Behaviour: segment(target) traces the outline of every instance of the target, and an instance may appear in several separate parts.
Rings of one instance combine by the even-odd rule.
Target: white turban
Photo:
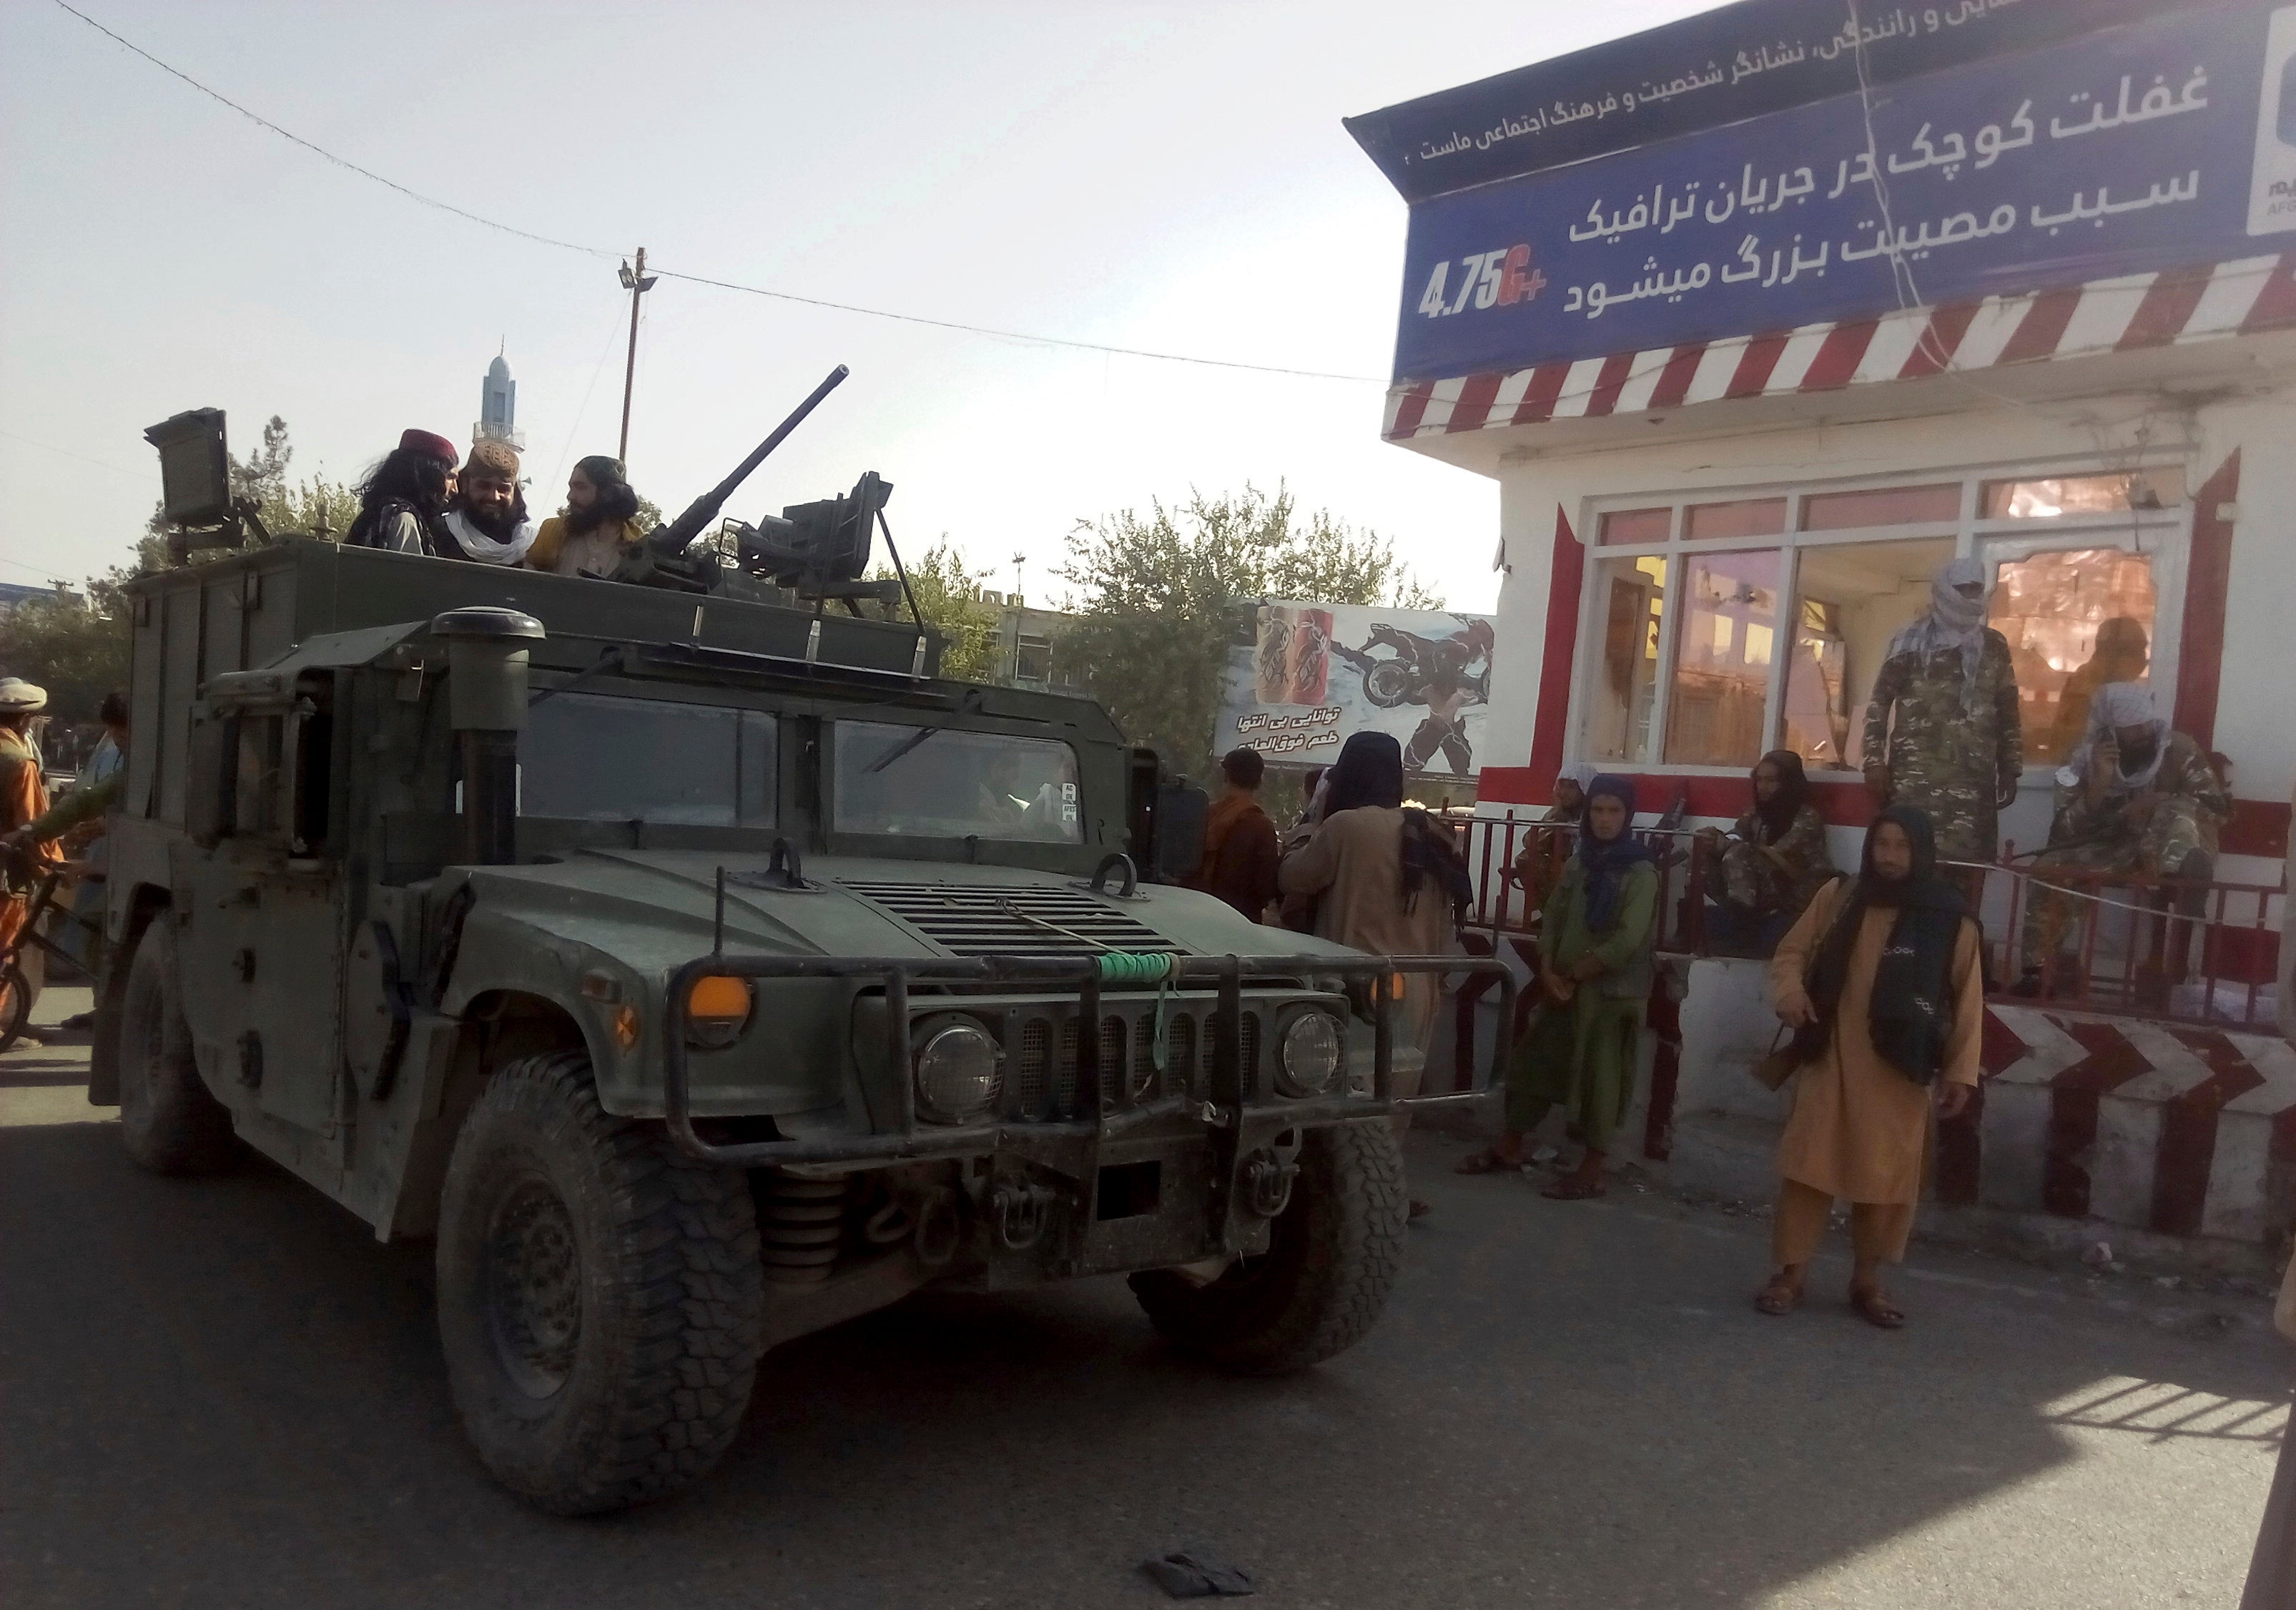
[[[2087,779],[2098,744],[2113,739],[2119,729],[2149,726],[2156,740],[2149,761],[2135,773],[2118,768],[2108,782],[2109,792],[2119,794],[2151,786],[2161,768],[2168,748],[2169,723],[2160,716],[2153,689],[2147,683],[2120,682],[2105,685],[2091,700],[2084,738],[2057,777],[2065,787],[2076,786]]]

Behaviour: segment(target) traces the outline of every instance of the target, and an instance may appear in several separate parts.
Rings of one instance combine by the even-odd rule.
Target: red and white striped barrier
[[[1644,413],[1729,398],[1810,392],[2103,353],[2223,339],[2296,321],[2296,255],[2256,257],[2101,280],[2070,288],[1985,299],[1743,336],[1397,386],[1388,393],[1384,434],[1390,440],[1545,423],[1555,419]]]
[[[2275,1169],[2296,1166],[2296,1048],[2277,1036],[1997,1004],[1987,1014],[1984,1086],[1973,1115],[1941,1129],[1937,1184],[1939,1200],[2106,1220],[2171,1234],[2260,1242],[2274,1231]]]

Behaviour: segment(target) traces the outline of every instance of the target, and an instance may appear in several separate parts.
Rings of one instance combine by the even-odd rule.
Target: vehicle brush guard
[[[1499,1025],[1488,1062],[1492,1088],[1503,1085],[1519,984],[1496,958],[1464,957],[1174,957],[1168,985],[1216,983],[1218,992],[1210,1087],[1109,1113],[1103,1094],[1099,1034],[1085,1031],[1078,1036],[1077,1086],[1082,1112],[1076,1119],[1020,1122],[1005,1118],[963,1125],[919,1125],[914,1080],[909,995],[912,982],[1018,983],[1074,996],[1080,1023],[1098,1022],[1104,985],[1097,957],[915,958],[710,955],[683,965],[670,980],[664,1024],[664,1117],[676,1146],[699,1159],[730,1167],[883,1162],[1014,1149],[1061,1139],[1097,1142],[1160,1119],[1192,1113],[1235,1140],[1250,1116],[1258,1128],[1280,1118],[1282,1127],[1380,1117],[1402,1110],[1473,1099],[1474,1090],[1398,1098],[1391,1094],[1395,990],[1380,986],[1400,975],[1487,974],[1497,979]],[[758,980],[836,978],[878,981],[884,990],[885,1053],[898,1096],[898,1130],[865,1135],[716,1143],[699,1133],[691,1107],[687,1001],[696,980],[711,975]],[[1374,1040],[1371,1094],[1302,1098],[1270,1097],[1247,1105],[1243,1095],[1242,990],[1247,982],[1330,978],[1370,982]]]

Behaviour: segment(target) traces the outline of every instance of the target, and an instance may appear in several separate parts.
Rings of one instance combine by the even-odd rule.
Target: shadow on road
[[[1239,1382],[1185,1366],[1164,1351],[1117,1280],[1010,1298],[927,1296],[771,1354],[744,1433],[713,1483],[688,1500],[587,1523],[535,1516],[492,1487],[463,1446],[440,1374],[430,1311],[428,1249],[381,1247],[352,1219],[266,1166],[199,1183],[149,1179],[126,1164],[109,1125],[0,1129],[0,1285],[9,1305],[0,1368],[1,1547],[12,1606],[1052,1606],[1161,1602],[1130,1569],[1147,1552],[1201,1538],[1265,1576],[1269,1606],[1748,1606],[2004,1493],[2050,1494],[2082,1458],[2103,1461],[2063,1504],[2130,1503],[2083,1531],[2146,1525],[2145,1504],[2177,1507],[2163,1525],[2200,1537],[2185,1574],[2219,1589],[2261,1502],[2287,1376],[2281,1355],[2249,1335],[2211,1343],[2004,1275],[1906,1288],[1916,1325],[1888,1336],[1849,1318],[1824,1286],[1792,1320],[1764,1320],[1744,1302],[1761,1256],[1751,1235],[1643,1205],[1543,1203],[1518,1181],[1423,1181],[1438,1201],[1388,1318],[1367,1344],[1308,1377]],[[2105,1603],[2078,1586],[2094,1537],[2067,1534],[1978,1565],[2009,1605]],[[1945,1603],[1909,1581],[1905,1604]]]

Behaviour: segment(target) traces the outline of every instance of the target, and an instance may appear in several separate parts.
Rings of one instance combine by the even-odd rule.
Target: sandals
[[[1517,1171],[1522,1166],[1520,1159],[1510,1160],[1493,1148],[1487,1147],[1468,1156],[1455,1165],[1454,1172],[1463,1175],[1480,1175],[1494,1172]]]
[[[1801,1286],[1783,1274],[1775,1274],[1752,1299],[1755,1308],[1764,1314],[1781,1317],[1790,1313],[1800,1305],[1802,1295]]]
[[[1850,1305],[1867,1321],[1880,1328],[1893,1330],[1903,1327],[1906,1322],[1906,1315],[1894,1304],[1879,1286],[1851,1289],[1849,1295]]]

